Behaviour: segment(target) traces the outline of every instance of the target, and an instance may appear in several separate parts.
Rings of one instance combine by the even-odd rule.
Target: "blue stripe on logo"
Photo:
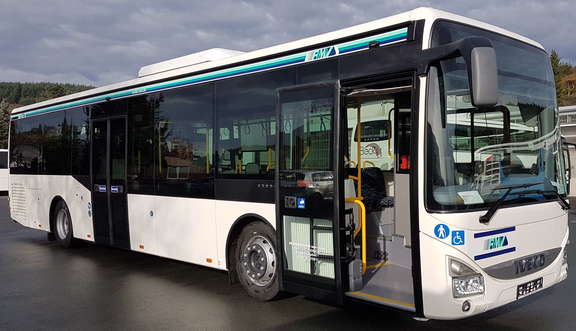
[[[475,256],[474,259],[475,260],[479,260],[496,256],[512,252],[513,252],[517,249],[515,247],[511,247],[503,250],[492,252]]]
[[[503,233],[511,232],[515,231],[515,226],[511,227],[501,229],[477,233],[474,234],[474,238],[478,238],[490,236]]]

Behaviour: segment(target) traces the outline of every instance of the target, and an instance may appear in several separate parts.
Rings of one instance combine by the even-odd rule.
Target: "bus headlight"
[[[483,276],[464,263],[452,258],[449,258],[448,263],[449,273],[452,278],[452,283],[453,297],[456,298],[466,297],[484,293],[484,283]]]

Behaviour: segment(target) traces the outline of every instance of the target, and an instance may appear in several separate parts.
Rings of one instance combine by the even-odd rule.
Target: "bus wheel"
[[[236,254],[237,269],[240,282],[246,291],[253,297],[259,300],[264,301],[271,300],[278,296],[280,279],[279,274],[279,266],[277,260],[276,237],[274,232],[271,228],[264,224],[259,222],[255,222],[247,225],[242,231],[239,238]]]
[[[59,201],[54,210],[54,227],[52,232],[55,234],[56,240],[62,247],[68,248],[73,245],[73,232],[71,218],[69,211],[65,202],[63,201]]]

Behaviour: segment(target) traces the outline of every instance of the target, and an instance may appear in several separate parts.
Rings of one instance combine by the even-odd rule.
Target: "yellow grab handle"
[[[349,167],[347,166],[351,164],[352,165],[354,165],[350,168],[356,168],[357,164],[356,161],[352,160],[350,160],[345,163],[345,167]]]
[[[365,160],[363,163],[363,168],[367,167],[366,166],[366,164],[368,164],[372,166],[372,167],[376,167],[376,165],[371,161]]]
[[[365,207],[363,203],[360,199],[356,198],[346,198],[345,202],[353,203],[357,204],[360,210],[360,227],[354,233],[354,239],[358,234],[358,232],[361,232],[361,253],[362,269],[362,273],[366,273],[366,263],[367,265],[366,258],[366,211]]]

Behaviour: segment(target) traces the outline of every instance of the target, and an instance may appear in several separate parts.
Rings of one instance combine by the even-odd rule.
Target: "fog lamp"
[[[470,302],[467,300],[463,302],[462,307],[462,311],[464,312],[468,312],[470,310],[471,306]]]
[[[453,297],[456,298],[466,297],[484,293],[484,283],[483,276],[464,263],[450,257],[449,262],[449,273],[452,278],[452,283]]]

